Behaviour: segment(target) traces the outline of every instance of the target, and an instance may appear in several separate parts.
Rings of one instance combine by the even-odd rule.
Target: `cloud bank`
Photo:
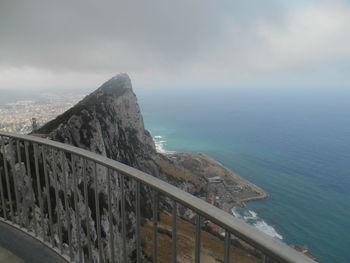
[[[343,0],[295,1],[291,4],[281,0],[261,1],[257,0],[245,1],[224,0],[220,1],[201,0],[185,1],[152,0],[144,1],[92,1],[88,0],[64,1],[31,0],[25,1],[12,0],[0,2],[0,89],[13,88],[29,89],[40,88],[73,88],[94,87],[105,79],[118,72],[128,72],[138,87],[158,86],[163,87],[182,85],[281,85],[287,83],[294,85],[347,85],[350,81],[347,70],[350,65],[350,2]]]

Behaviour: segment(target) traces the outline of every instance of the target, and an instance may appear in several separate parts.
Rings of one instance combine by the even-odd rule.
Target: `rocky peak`
[[[132,90],[132,86],[131,81],[127,73],[121,73],[119,74],[118,74],[106,82],[98,89],[98,91],[102,91],[106,93],[117,95],[124,93],[127,90]]]
[[[106,82],[76,105],[41,128],[36,132],[44,134],[52,139],[94,152],[142,170],[157,170],[151,160],[157,155],[152,137],[144,127],[143,119],[129,76],[125,74],[119,74]],[[130,222],[135,222],[134,203],[135,190],[131,181],[126,177],[126,188],[127,194],[125,200],[129,218],[127,230],[128,243],[128,257],[133,259],[135,252],[135,226]],[[119,205],[121,201],[120,190],[121,181],[118,175],[114,174],[111,181],[112,197],[114,208],[112,212],[114,218],[112,230],[114,232],[115,244],[120,244],[122,237],[119,227],[121,223],[121,217]],[[101,167],[97,166],[98,188],[101,208],[107,206],[107,171]],[[107,233],[111,232],[106,209],[101,210],[101,233]],[[81,220],[91,226],[91,232],[92,244],[96,243],[95,220],[90,214],[87,218],[83,217]],[[149,195],[142,187],[143,196],[142,205],[147,217],[150,210],[150,201],[145,197]],[[121,262],[123,252],[120,248],[115,250],[117,262]],[[87,200],[80,198],[77,209],[85,208]],[[87,167],[86,175],[92,183],[92,167]],[[103,237],[104,249],[110,251],[108,239]],[[92,248],[93,257],[97,259],[98,251],[97,246]],[[82,231],[83,243],[88,244],[88,238]],[[77,161],[73,167],[82,167],[81,162]],[[94,186],[89,183],[88,188],[90,193]],[[55,157],[49,153],[48,158],[54,161]],[[89,204],[89,211],[94,211],[94,206]],[[79,245],[75,243],[73,250],[77,251]],[[82,177],[77,174],[78,184]],[[72,160],[66,159],[65,161],[68,165]],[[79,230],[75,229],[71,232],[75,233]],[[63,172],[58,178],[64,177]],[[82,197],[84,192],[79,192]],[[110,260],[107,255],[106,261]],[[91,195],[89,199],[95,198]],[[73,192],[74,188],[69,190]],[[109,255],[106,251],[104,254]]]
[[[121,73],[116,75],[107,81],[95,91],[89,95],[78,104],[90,104],[96,102],[96,98],[97,99],[104,96],[118,97],[123,95],[127,92],[133,92],[132,90],[132,86],[130,78],[127,73]]]
[[[144,129],[144,124],[136,96],[133,92],[130,78],[127,74],[123,73],[115,76],[106,82],[95,91],[86,97],[75,106],[38,130],[39,133],[44,133],[48,134],[50,138],[98,153],[108,157],[130,165],[137,166],[139,159],[149,159],[152,155],[156,153],[154,143],[152,138],[148,131]]]
[[[69,144],[103,155],[141,170],[198,196],[207,196],[208,179],[215,174],[224,177],[230,177],[230,185],[242,184],[241,180],[213,160],[202,155],[196,155],[180,154],[168,156],[157,153],[152,137],[144,127],[144,123],[136,97],[132,90],[132,85],[128,74],[119,74],[106,82],[95,91],[86,97],[76,105],[41,128],[37,132],[45,135],[54,140]],[[56,213],[56,217],[65,222],[65,211],[78,210],[81,216],[79,223],[67,222],[63,224],[63,232],[67,233],[70,226],[73,240],[72,247],[77,262],[79,248],[84,247],[84,262],[88,260],[87,244],[92,243],[92,262],[98,262],[99,250],[97,246],[97,233],[94,202],[88,200],[94,200],[96,188],[94,180],[93,166],[78,159],[69,158],[64,155],[63,159],[58,157],[58,153],[46,150],[45,154],[46,158],[39,161],[47,166],[50,182],[55,181],[52,176],[57,173],[57,185],[53,187],[64,190],[64,182],[66,175],[71,181],[75,177],[80,186],[83,182],[83,176],[87,178],[87,186],[88,199],[86,199],[83,188],[74,189],[72,184],[68,184],[67,194],[72,197],[77,190],[79,198],[77,206],[71,204],[66,207],[61,199],[52,206],[52,213]],[[109,233],[113,232],[114,244],[121,244],[123,236],[121,232],[121,184],[125,183],[125,204],[127,217],[126,237],[128,262],[134,262],[136,251],[135,204],[136,186],[129,177],[122,181],[115,171],[111,177],[112,209],[113,220],[109,222],[108,185],[107,180],[109,171],[97,164],[96,169],[98,194],[101,216],[102,250],[105,257],[104,262],[110,262],[110,246]],[[149,188],[141,185],[141,214],[146,221],[152,217],[152,211],[151,192]],[[166,197],[159,200],[159,211],[171,211],[172,205]],[[193,212],[183,207],[179,207],[177,213],[183,218],[191,219]],[[116,262],[122,262],[123,252],[121,246],[115,246]],[[23,180],[19,195],[25,198],[28,191]],[[259,189],[251,187],[253,195],[258,193]],[[41,220],[38,211],[35,215],[37,221]],[[44,198],[49,191],[43,188]],[[35,203],[28,206],[36,206],[36,212],[40,209]],[[58,236],[57,230],[49,234]],[[72,169],[67,173],[62,167]],[[35,170],[33,160],[30,169]],[[78,232],[82,240],[78,244]],[[9,163],[13,171],[17,168]],[[146,258],[148,251],[142,251]],[[44,171],[40,171],[43,178]],[[88,236],[87,229],[91,231]],[[40,148],[44,152],[46,148]]]

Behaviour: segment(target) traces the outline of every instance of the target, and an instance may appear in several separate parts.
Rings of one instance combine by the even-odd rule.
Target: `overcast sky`
[[[263,0],[148,0],[106,1],[72,0],[66,1],[0,0],[0,89],[55,89],[60,88],[93,89],[118,72],[128,72],[137,88],[163,87],[240,86],[320,87],[349,86],[350,82],[350,1],[346,0]]]

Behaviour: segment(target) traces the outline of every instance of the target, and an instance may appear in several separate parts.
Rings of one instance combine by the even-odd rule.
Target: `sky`
[[[293,1],[281,0],[190,0],[146,0],[111,1],[69,0],[54,1],[50,0],[0,0],[0,90],[10,89],[28,91],[42,89],[92,89],[119,72],[128,72],[136,88],[214,87],[261,87],[274,86],[283,88],[294,87],[312,87],[316,88],[349,87],[350,79],[350,0],[297,0]]]

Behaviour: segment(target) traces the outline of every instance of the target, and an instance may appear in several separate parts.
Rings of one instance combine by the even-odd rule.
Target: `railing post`
[[[3,174],[0,169],[0,189],[1,193],[2,209],[5,221],[6,220],[7,220],[6,206],[5,202],[4,193],[2,179]]]
[[[110,171],[107,167],[107,182],[108,200],[108,214],[109,224],[110,236],[109,238],[110,244],[111,262],[114,263],[115,261],[114,241],[113,225],[112,210],[112,205],[111,186],[111,178]]]
[[[21,226],[26,228],[27,229],[28,229],[29,221],[28,217],[27,208],[26,196],[22,196],[22,217],[19,213],[21,219],[20,222]],[[21,155],[20,144],[18,139],[16,139],[17,158],[18,161],[21,178],[20,178],[23,182],[24,180],[24,170],[22,166],[22,160]]]
[[[201,240],[201,217],[202,216],[198,215],[196,217],[196,232],[195,249],[195,261],[196,263],[200,263],[200,258]]]
[[[157,237],[158,227],[157,229],[158,223],[158,194],[156,190],[154,188],[152,192],[153,196],[153,263],[157,263],[157,259],[158,257],[157,252],[158,246]]]
[[[73,191],[74,199],[75,216],[76,224],[76,231],[78,247],[78,253],[79,263],[81,263],[83,262],[82,255],[82,250],[80,234],[80,230],[81,226],[80,221],[80,214],[78,204],[77,184],[77,175],[75,169],[75,159],[73,154],[71,155],[72,175],[73,179],[73,183],[74,193]]]
[[[176,201],[173,201],[172,214],[172,251],[172,263],[176,263],[177,261],[177,205]]]
[[[51,151],[52,157],[52,175],[54,179],[54,189],[55,195],[56,205],[55,209],[57,217],[57,227],[58,231],[59,242],[58,246],[61,252],[62,254],[63,252],[63,246],[62,227],[60,215],[61,213],[60,206],[60,199],[58,193],[58,177],[56,160],[59,160],[56,157],[55,151],[52,147]]]
[[[30,164],[29,159],[28,142],[24,141],[25,151],[26,164],[27,174],[29,178],[30,188],[31,193],[30,194],[31,198],[31,202],[32,206],[31,205],[33,221],[34,229],[34,233],[37,238],[38,233],[37,226],[37,221],[35,213],[35,195],[33,185],[33,181]]]
[[[127,262],[127,258],[126,239],[126,220],[125,201],[125,178],[123,174],[120,175],[121,191],[121,209],[122,227],[122,232],[123,246],[122,244],[123,252],[123,258],[124,262]]]
[[[42,145],[42,157],[44,170],[45,184],[46,199],[48,207],[49,221],[50,238],[52,247],[54,247],[54,235],[53,226],[51,202],[50,190],[48,174],[47,167],[46,146]]]
[[[141,239],[140,230],[141,220],[140,201],[140,182],[138,181],[136,181],[136,241],[137,259],[137,263],[141,263]]]
[[[16,202],[17,214],[19,218],[18,219],[18,225],[21,226],[21,216],[20,214],[21,208],[19,200],[18,187],[18,180],[16,171],[15,166],[15,157],[16,153],[14,149],[13,144],[11,140],[9,140],[9,145],[11,152],[10,156],[10,160],[12,168],[12,173],[14,185],[15,198]]]
[[[7,221],[7,216],[6,205],[4,195],[4,190],[2,176],[3,176],[3,174],[0,169],[0,189],[1,193],[2,209],[5,221],[6,219]],[[3,148],[3,157],[5,154],[5,148]],[[3,140],[2,137],[0,137],[1,141]]]
[[[35,167],[37,186],[38,198],[38,202],[40,209],[41,218],[42,236],[43,241],[45,241],[45,232],[44,215],[43,202],[42,195],[40,178],[39,174],[38,155],[38,145],[36,144],[34,144],[34,151]]]
[[[93,164],[94,181],[95,185],[95,204],[96,208],[97,232],[97,241],[99,257],[99,262],[102,263],[103,261],[102,253],[101,234],[100,212],[99,197],[98,181],[97,170],[97,166],[95,162]]]
[[[8,200],[10,208],[11,220],[13,223],[14,221],[14,213],[12,201],[12,193],[10,189],[10,183],[9,178],[8,167],[6,155],[5,145],[3,137],[1,139],[3,151],[3,158],[5,174],[6,184],[8,196]]]
[[[84,192],[85,210],[85,220],[87,236],[88,246],[88,259],[90,263],[92,262],[92,250],[91,245],[90,230],[90,226],[89,221],[90,223],[89,216],[89,204],[87,180],[86,169],[86,161],[83,157],[82,160],[82,170],[83,176]]]
[[[230,245],[231,240],[230,238],[230,234],[226,229],[225,233],[225,237],[224,252],[224,263],[229,263],[229,259]]]
[[[69,248],[69,255],[71,262],[73,259],[73,255],[72,244],[71,230],[71,226],[70,209],[67,196],[68,195],[67,190],[67,180],[68,174],[66,174],[66,168],[64,155],[66,154],[62,151],[60,151],[62,167],[63,184],[64,198],[64,202],[66,210],[66,212],[65,210],[67,224],[68,240],[67,244]]]

